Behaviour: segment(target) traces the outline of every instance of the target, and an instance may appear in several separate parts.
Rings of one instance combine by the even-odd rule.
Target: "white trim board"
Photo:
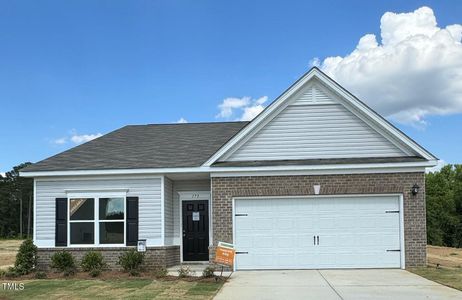
[[[34,177],[33,182],[33,222],[33,241],[36,246],[37,246],[37,238],[36,233],[37,225],[36,216],[37,194],[36,196],[37,191],[36,184],[37,181]],[[54,247],[54,244],[53,245]]]
[[[315,78],[339,96],[358,114],[369,120],[368,124],[373,124],[376,130],[377,130],[396,144],[398,142],[403,144],[411,150],[420,155],[428,160],[437,160],[437,158],[395,127],[358,99],[348,92],[342,87],[317,68],[314,67],[291,86],[249,124],[240,131],[223,146],[210,158],[202,166],[210,166],[221,158],[225,157],[229,152],[233,152],[236,148],[235,147],[239,145],[255,132],[262,128],[262,126],[280,112],[285,106],[288,99],[299,91],[306,83]]]
[[[165,245],[165,176],[162,176],[161,179],[161,222],[161,235],[162,245]]]
[[[211,167],[203,166],[199,167],[181,168],[142,169],[125,169],[103,170],[87,170],[65,171],[51,171],[29,172],[20,172],[20,176],[39,178],[36,180],[52,180],[57,176],[69,176],[69,178],[64,177],[60,177],[59,180],[73,180],[80,176],[115,175],[127,175],[138,174],[157,175],[158,179],[164,174],[175,173],[207,173],[230,172],[283,171],[305,170],[309,171],[318,170],[339,170],[362,169],[366,170],[388,168],[433,167],[437,165],[438,160],[427,160],[429,161],[413,162],[389,163],[348,164],[311,165],[270,166],[252,167]],[[91,180],[95,178],[85,178]]]

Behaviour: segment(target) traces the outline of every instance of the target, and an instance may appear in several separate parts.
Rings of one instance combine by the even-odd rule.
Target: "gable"
[[[259,128],[249,135],[222,157],[220,161],[288,160],[346,158],[402,157],[416,154],[406,149],[398,142],[393,140],[382,133],[365,118],[349,107],[347,103],[331,91],[317,79],[312,79],[285,101],[285,105],[275,115],[264,122]]]

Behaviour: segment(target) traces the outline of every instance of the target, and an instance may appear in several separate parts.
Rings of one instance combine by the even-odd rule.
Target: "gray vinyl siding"
[[[180,209],[179,196],[178,192],[195,191],[210,191],[210,179],[204,180],[191,180],[173,181],[173,193],[174,225],[175,223],[174,230],[174,244],[178,245],[180,244],[181,234],[182,231],[180,227]]]
[[[148,245],[161,245],[161,178],[139,178],[127,176],[122,177],[91,177],[84,179],[69,180],[57,179],[44,179],[36,181],[36,202],[35,221],[36,231],[35,242],[40,247],[53,247],[55,239],[55,198],[67,198],[66,190],[90,190],[94,191],[99,190],[103,192],[112,189],[128,189],[127,196],[139,197],[139,238],[147,240]]]
[[[268,123],[234,152],[222,160],[227,161],[279,160],[295,159],[346,158],[373,157],[388,157],[407,156],[404,152],[333,98],[319,88],[309,88],[298,94],[294,100],[272,120]]]
[[[173,185],[172,181],[168,178],[164,177],[164,212],[165,234],[165,245],[172,245],[174,236],[174,218],[173,213],[174,215],[173,202]]]

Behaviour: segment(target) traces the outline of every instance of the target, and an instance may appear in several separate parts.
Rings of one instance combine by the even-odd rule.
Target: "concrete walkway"
[[[406,299],[462,299],[462,292],[458,291],[428,280],[404,270],[374,269],[372,270],[308,270],[274,271],[242,271],[234,273],[216,296],[214,300],[235,299],[243,300],[248,299],[307,299],[336,300],[341,299],[345,300],[356,299],[391,299],[395,300]]]

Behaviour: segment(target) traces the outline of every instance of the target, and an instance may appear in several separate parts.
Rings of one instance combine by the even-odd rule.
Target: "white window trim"
[[[103,192],[99,193],[95,192],[87,192],[79,193],[69,192],[67,196],[67,248],[93,248],[97,247],[101,248],[110,247],[126,247],[126,198],[127,197],[126,193]],[[124,216],[123,220],[99,220],[99,202],[100,198],[123,198]],[[71,199],[77,199],[80,198],[90,198],[94,199],[94,216],[93,220],[70,220],[70,203]],[[106,222],[118,222],[123,223],[123,235],[124,241],[120,244],[100,244],[99,224]],[[93,223],[94,227],[94,244],[71,244],[71,235],[70,237],[71,226],[69,226],[73,223]]]

